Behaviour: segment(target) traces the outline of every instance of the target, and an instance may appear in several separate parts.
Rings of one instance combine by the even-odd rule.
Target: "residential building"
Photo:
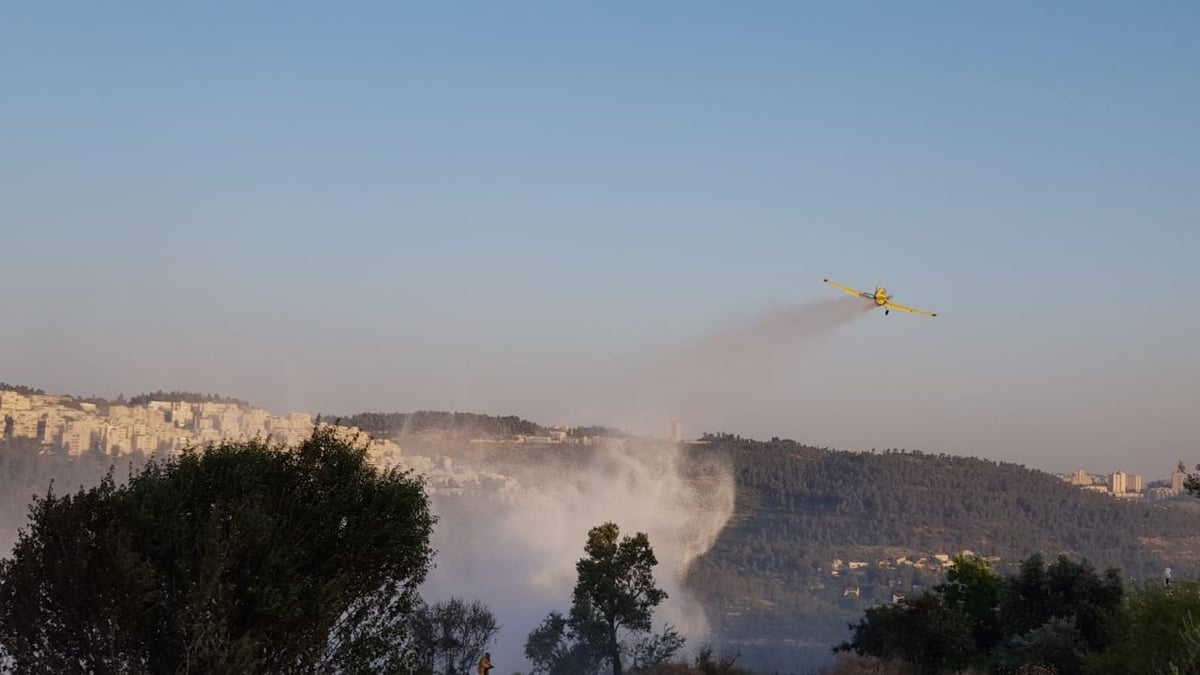
[[[1126,473],[1118,471],[1111,474],[1110,481],[1110,492],[1115,495],[1126,493]]]

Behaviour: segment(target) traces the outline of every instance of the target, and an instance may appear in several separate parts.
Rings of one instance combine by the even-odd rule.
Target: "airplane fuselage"
[[[883,306],[887,304],[889,297],[886,293],[885,287],[877,286],[872,299],[877,306]]]

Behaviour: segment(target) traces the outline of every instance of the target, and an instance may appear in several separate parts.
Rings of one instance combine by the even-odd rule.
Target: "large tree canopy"
[[[430,537],[434,521],[421,480],[397,469],[379,470],[367,462],[365,449],[320,428],[307,441],[291,449],[256,441],[229,443],[188,451],[165,462],[151,462],[120,488],[108,477],[96,487],[61,497],[50,493],[34,502],[29,526],[22,530],[10,560],[0,561],[0,643],[20,669],[44,672],[228,672],[395,671],[406,667],[406,620],[431,563]]]
[[[667,598],[667,593],[657,586],[652,573],[657,560],[646,534],[641,532],[621,537],[617,524],[609,522],[590,529],[585,547],[586,556],[576,563],[577,579],[569,618],[553,611],[527,638],[525,654],[534,664],[534,672],[552,675],[594,673],[606,662],[615,675],[622,675],[624,668],[623,654],[631,656],[635,671],[650,668],[668,661],[683,646],[683,638],[669,625],[659,635],[651,634],[652,609]]]

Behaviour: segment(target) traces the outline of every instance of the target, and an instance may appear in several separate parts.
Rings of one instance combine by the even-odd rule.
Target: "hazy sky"
[[[277,412],[448,409],[522,415],[543,422],[578,421],[593,379],[676,350],[765,307],[828,298],[825,275],[852,285],[886,284],[900,301],[937,310],[940,318],[871,314],[854,319],[795,363],[769,400],[746,399],[720,430],[841,447],[903,447],[1016,461],[1051,470],[1135,471],[1162,478],[1178,460],[1200,461],[1200,384],[1194,271],[1200,248],[1200,5],[1189,2],[1105,3],[571,3],[288,4],[27,3],[0,8],[0,249],[5,310],[0,328],[0,378],[63,393],[100,394],[179,388],[237,394]],[[716,429],[704,421],[684,420],[687,434]]]

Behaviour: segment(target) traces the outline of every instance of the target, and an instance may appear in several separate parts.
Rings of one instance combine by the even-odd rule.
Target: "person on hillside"
[[[478,669],[478,675],[490,675],[489,671],[495,667],[491,663],[490,656],[490,652],[485,652],[485,653],[479,662]]]

